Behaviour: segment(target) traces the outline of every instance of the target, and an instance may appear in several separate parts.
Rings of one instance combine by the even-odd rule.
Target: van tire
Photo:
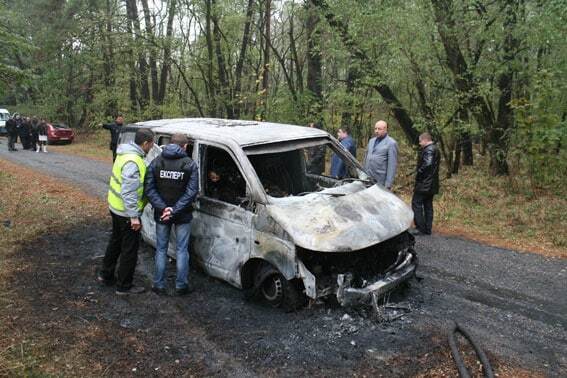
[[[272,265],[264,264],[258,268],[255,278],[255,290],[258,298],[265,303],[274,308],[281,308],[287,311],[291,311],[296,310],[304,306],[306,302],[306,298],[301,289],[301,284],[296,280],[288,280],[276,269]]]

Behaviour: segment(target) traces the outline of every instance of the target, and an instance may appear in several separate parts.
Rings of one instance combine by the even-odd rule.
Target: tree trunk
[[[129,70],[129,97],[131,110],[134,112],[138,111],[137,81],[136,75],[136,71],[134,51],[129,46],[126,53]],[[134,42],[132,23],[130,12],[131,12],[129,4],[130,0],[126,0],[127,11],[128,17],[128,21],[126,25],[127,32],[131,39],[132,45]]]
[[[299,59],[299,55],[298,54],[295,40],[294,29],[293,10],[290,15],[290,23],[288,33],[290,41],[290,49],[292,56],[293,67],[295,68],[295,85],[299,93],[303,93],[304,86],[303,81],[303,66]]]
[[[207,51],[207,79],[209,98],[209,112],[210,116],[215,117],[217,116],[216,99],[216,91],[215,84],[213,80],[214,59],[213,40],[211,26],[212,11],[211,6],[211,0],[205,0],[206,8],[206,23],[205,27]]]
[[[171,65],[171,47],[173,32],[173,22],[175,17],[176,9],[176,0],[169,0],[170,2],[168,12],[168,17],[165,40],[164,44],[163,53],[163,58],[159,82],[159,89],[158,96],[156,100],[156,104],[161,105],[164,103],[167,85],[168,76]]]
[[[241,94],[242,82],[242,73],[248,45],[250,38],[250,32],[254,6],[254,0],[248,0],[246,11],[246,15],[240,50],[239,56],[236,64],[235,73],[235,77],[234,94],[236,102],[234,109],[234,117],[238,119],[240,116],[242,108],[242,98]]]
[[[462,164],[465,166],[473,166],[473,148],[472,139],[470,133],[466,132],[462,134],[462,145],[463,157]]]
[[[114,54],[112,37],[111,36],[113,31],[112,24],[112,7],[111,0],[106,0],[105,15],[105,22],[103,36],[102,40],[104,44],[102,49],[104,62],[103,61],[104,83],[106,92],[109,96],[105,109],[105,116],[111,118],[117,117],[118,109],[118,105],[116,100],[113,95],[114,91],[115,79],[113,67],[114,67]]]
[[[306,24],[306,37],[308,42],[307,51],[307,88],[313,97],[309,112],[312,118],[316,119],[320,118],[320,114],[322,109],[322,74],[321,53],[320,32],[318,29],[319,18],[316,7],[312,1],[310,0],[307,5],[308,6]]]
[[[264,27],[264,39],[263,60],[262,83],[262,101],[263,105],[260,117],[263,121],[266,117],[267,113],[269,89],[270,58],[271,21],[271,0],[265,0]]]
[[[138,10],[136,0],[126,0],[127,16],[132,26],[132,31],[134,35],[133,40],[135,43],[135,49],[137,50],[139,78],[140,86],[140,105],[142,109],[145,109],[150,100],[148,77],[148,69],[146,60],[143,52],[140,23],[138,17]]]
[[[151,96],[154,100],[158,97],[159,87],[158,74],[156,52],[156,46],[152,42],[148,48],[151,83]],[[151,15],[148,4],[148,0],[141,0],[143,9],[146,32],[147,37],[150,41],[154,42],[155,38],[154,30],[154,26],[151,19]]]
[[[490,166],[492,174],[497,175],[509,175],[509,170],[507,159],[509,144],[509,131],[514,125],[513,109],[510,104],[512,100],[512,93],[515,75],[518,73],[514,63],[519,45],[519,41],[514,35],[515,28],[517,23],[518,0],[506,0],[506,14],[503,25],[504,34],[505,32],[503,47],[503,58],[504,68],[497,80],[497,85],[500,91],[500,97],[498,103],[498,115],[495,126],[489,134],[489,145],[491,152]]]

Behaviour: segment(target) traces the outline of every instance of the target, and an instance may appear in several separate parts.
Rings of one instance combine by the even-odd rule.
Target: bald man
[[[375,179],[378,184],[389,190],[392,188],[397,169],[397,161],[398,149],[397,142],[388,135],[388,126],[385,121],[381,120],[376,123],[374,128],[375,136],[369,140],[367,152],[364,165],[365,170],[371,177]]]

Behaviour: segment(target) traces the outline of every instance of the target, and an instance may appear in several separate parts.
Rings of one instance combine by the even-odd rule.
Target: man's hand
[[[130,218],[130,221],[132,230],[137,231],[139,231],[140,230],[142,226],[139,218],[135,217],[137,218]]]
[[[169,221],[171,217],[172,213],[172,209],[171,207],[167,207],[162,211],[162,215],[160,216],[160,220],[163,221]]]

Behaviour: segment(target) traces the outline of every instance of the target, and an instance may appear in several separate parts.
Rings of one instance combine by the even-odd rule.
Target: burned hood
[[[311,250],[326,252],[343,252],[365,248],[393,237],[408,229],[413,219],[413,214],[410,208],[398,197],[376,185],[366,188],[362,182],[355,182],[336,188],[332,188],[302,196],[297,196],[282,198],[272,198],[268,207],[268,212],[291,237],[296,245]]]

